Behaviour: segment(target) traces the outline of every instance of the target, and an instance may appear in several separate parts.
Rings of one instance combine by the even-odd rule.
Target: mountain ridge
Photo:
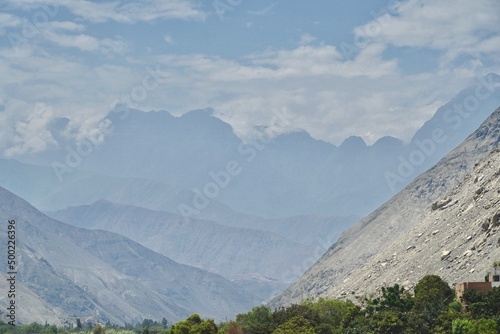
[[[165,316],[173,320],[179,320],[195,312],[222,320],[224,318],[246,310],[257,302],[254,298],[242,291],[240,287],[220,276],[195,268],[179,264],[120,235],[104,231],[92,231],[71,226],[47,217],[19,197],[0,187],[0,212],[2,221],[16,220],[17,282],[19,291],[18,310],[18,320],[22,322],[49,320],[58,324],[80,317],[91,317],[100,322],[110,321],[117,324],[132,323],[147,318],[160,319]],[[2,243],[1,248],[7,254],[6,243]],[[0,302],[4,307],[8,301],[4,298]],[[44,318],[49,312],[57,316]],[[0,273],[5,277],[6,273],[3,266]],[[2,295],[7,295],[2,285]]]
[[[490,74],[463,90],[436,111],[435,115],[416,132],[410,143],[402,143],[396,139],[382,138],[368,147],[361,138],[349,137],[339,147],[313,138],[304,131],[297,131],[269,137],[263,129],[263,137],[246,143],[236,136],[230,125],[213,116],[213,109],[195,111],[176,118],[165,111],[143,112],[124,108],[111,111],[108,121],[113,130],[106,140],[94,147],[90,154],[81,157],[81,162],[76,168],[100,174],[125,177],[137,177],[161,181],[179,188],[204,193],[213,183],[212,175],[226,171],[228,163],[237,164],[239,172],[229,178],[229,182],[215,191],[212,199],[242,213],[270,218],[281,218],[305,214],[336,215],[366,215],[382,204],[419,174],[429,168],[453,148],[465,139],[465,134],[474,131],[493,109],[500,105],[500,76]],[[43,152],[33,159],[48,165],[55,161],[64,165],[67,154],[65,142],[61,148],[47,153],[45,159]],[[423,146],[436,138],[433,132],[437,129],[442,129],[439,141]],[[398,178],[389,186],[386,181],[388,171]],[[403,165],[410,166],[406,172],[399,173]],[[69,146],[77,150],[75,142]]]
[[[56,212],[48,213],[51,217],[69,224],[93,230],[98,229],[119,233],[145,246],[178,262],[212,271],[229,278],[233,276],[249,275],[256,272],[271,279],[278,280],[285,279],[282,274],[287,268],[295,266],[314,253],[313,247],[290,241],[272,232],[247,228],[239,228],[222,225],[210,221],[187,218],[171,213],[156,211],[129,205],[122,205],[102,200],[89,205],[69,208]]]

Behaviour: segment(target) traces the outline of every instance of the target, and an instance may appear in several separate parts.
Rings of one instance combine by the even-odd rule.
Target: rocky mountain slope
[[[500,148],[496,148],[489,155],[482,159],[466,177],[460,185],[428,207],[425,218],[403,235],[398,238],[361,268],[353,271],[348,280],[341,284],[341,294],[346,292],[360,294],[371,292],[382,286],[398,283],[410,290],[425,274],[437,274],[450,283],[456,283],[470,281],[482,281],[494,262],[500,260]]]
[[[141,321],[145,318],[160,319],[164,317],[171,321],[182,319],[194,312],[218,319],[232,316],[253,306],[257,301],[235,284],[218,275],[177,263],[118,234],[102,231],[92,231],[67,225],[45,216],[25,201],[0,187],[0,212],[2,240],[6,236],[7,220],[16,220],[17,290],[18,320],[22,322],[36,321],[58,323],[71,319],[88,317],[103,322],[109,321],[120,324]],[[4,310],[8,300],[5,282],[6,266],[1,266],[1,296],[0,303]],[[7,254],[7,243],[2,241],[0,252]]]
[[[477,279],[483,277],[492,259],[497,253],[495,236],[499,194],[497,181],[499,161],[497,148],[500,142],[500,107],[464,142],[428,171],[420,176],[385,204],[347,230],[319,261],[306,272],[300,280],[272,302],[274,306],[300,301],[307,297],[324,296],[340,296],[351,292],[360,293],[374,291],[378,286],[399,282],[411,287],[424,273],[437,273],[452,281]],[[436,202],[448,196],[443,205]],[[439,208],[431,212],[432,205]]]

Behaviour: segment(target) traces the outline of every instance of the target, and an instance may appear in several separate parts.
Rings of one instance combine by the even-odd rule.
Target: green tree
[[[216,334],[218,333],[218,329],[216,325],[212,319],[210,319],[204,321],[197,325],[193,326],[192,330],[191,330],[190,334]]]
[[[236,322],[244,329],[245,333],[250,334],[267,334],[271,333],[271,327],[273,319],[272,314],[269,308],[265,306],[256,306],[249,312],[245,314],[238,314],[236,317]]]
[[[497,322],[493,319],[479,319],[477,322],[477,333],[480,334],[498,334],[499,332],[499,327]]]
[[[373,333],[373,328],[371,320],[366,314],[367,313],[358,306],[356,305],[350,308],[342,321],[342,327],[341,334],[360,334]]]
[[[46,334],[56,334],[58,333],[58,329],[56,325],[51,325],[44,329],[43,333]]]
[[[189,324],[185,321],[181,321],[172,326],[169,331],[169,334],[190,334],[190,332],[192,325]]]
[[[222,324],[218,326],[219,328],[219,333],[222,334],[245,334],[245,332],[241,326],[241,325],[234,321],[230,321]]]
[[[401,319],[395,314],[389,311],[384,311],[379,313],[374,317],[375,323],[375,333],[382,334],[399,334],[404,333],[405,325]]]
[[[453,321],[452,328],[452,334],[476,334],[477,332],[477,327],[476,323],[472,320],[466,319],[456,319]]]
[[[452,324],[455,319],[460,319],[465,315],[461,313],[461,308],[458,312],[455,304],[450,304],[450,308],[446,311],[441,313],[437,318],[434,324],[434,330],[433,328],[434,333],[439,334],[444,333],[448,333],[452,332]]]
[[[25,326],[24,331],[24,333],[29,334],[37,334],[42,332],[44,328],[43,327],[41,324],[35,322]]]
[[[497,317],[500,316],[500,288],[495,287],[491,290],[486,292],[481,292],[474,290],[469,290],[464,293],[463,299],[467,306],[470,313],[474,319],[487,318]]]
[[[92,334],[105,334],[105,328],[103,327],[99,324],[95,325],[92,331]]]
[[[381,291],[382,295],[378,298],[373,299],[371,302],[372,306],[378,311],[392,311],[398,313],[403,313],[407,312],[411,310],[414,304],[414,300],[410,294],[397,284],[390,287],[382,287]]]
[[[159,324],[151,319],[144,319],[142,323],[142,328],[149,328]]]
[[[319,299],[315,301],[309,300],[304,301],[302,304],[313,311],[313,314],[316,314],[319,318],[319,322],[324,325],[328,325],[333,328],[342,326],[342,321],[346,316],[350,310],[355,306],[351,301],[342,301],[334,299],[319,298]]]
[[[460,313],[462,310],[462,305],[459,300],[455,300],[448,305],[449,310],[453,312]]]
[[[418,332],[423,333],[430,333],[435,324],[438,317],[441,313],[448,310],[448,306],[454,299],[454,292],[445,281],[443,281],[438,275],[427,275],[420,280],[415,287],[415,303],[411,314],[409,315],[410,319],[411,327]]]
[[[305,305],[293,304],[290,306],[285,308],[281,308],[275,311],[272,316],[273,322],[273,329],[285,323],[291,319],[298,316],[302,317],[308,321],[315,328],[320,322],[320,318],[318,312],[314,309]]]
[[[217,326],[212,319],[206,320],[202,320],[198,314],[193,314],[185,320],[178,323],[172,326],[169,332],[171,334],[217,334],[218,330]]]
[[[277,327],[273,334],[316,334],[313,327],[308,320],[301,316],[295,316],[291,318],[291,319]]]
[[[487,302],[489,309],[491,317],[496,317],[500,316],[500,288],[496,287],[495,287],[491,289],[493,290],[488,291],[487,294]]]

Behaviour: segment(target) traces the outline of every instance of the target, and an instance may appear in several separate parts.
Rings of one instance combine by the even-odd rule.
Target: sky
[[[166,110],[177,116],[192,110],[210,107],[216,116],[232,125],[237,135],[244,139],[252,138],[258,129],[272,124],[278,115],[286,114],[289,121],[280,131],[306,130],[314,137],[337,145],[351,135],[361,136],[369,145],[387,134],[408,141],[418,128],[459,91],[488,73],[500,73],[500,0],[404,0],[400,1],[364,0],[278,0],[274,1],[254,0],[145,0],[141,1],[2,0],[0,6],[0,151],[10,157],[42,151],[57,144],[46,128],[55,117],[68,117],[71,121],[68,135],[84,139],[116,104],[120,104],[146,111]]]

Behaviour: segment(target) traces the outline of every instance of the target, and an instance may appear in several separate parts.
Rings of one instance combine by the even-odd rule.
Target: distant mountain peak
[[[204,109],[199,109],[190,111],[182,115],[181,118],[199,118],[214,117],[214,109],[212,108],[206,108]]]
[[[280,134],[275,137],[276,142],[277,141],[318,141],[312,137],[307,131],[300,129]]]
[[[403,141],[397,138],[390,136],[384,136],[380,138],[373,144],[381,144],[385,145],[386,144],[403,143]]]
[[[69,124],[70,123],[70,119],[63,117],[57,117],[59,118],[52,119],[48,125],[48,127],[47,127],[49,131],[53,131],[60,132],[64,131]]]
[[[403,141],[397,138],[390,136],[385,136],[380,138],[371,146],[375,147],[380,148],[398,148],[404,145]]]
[[[108,114],[105,118],[111,120],[115,124],[133,121],[149,121],[153,123],[160,122],[165,122],[170,120],[175,117],[167,111],[163,110],[146,112],[141,110],[130,108],[124,105],[116,105]]]
[[[367,146],[366,142],[364,141],[362,137],[358,136],[350,136],[343,141],[339,148],[342,149],[354,150],[366,148]]]

